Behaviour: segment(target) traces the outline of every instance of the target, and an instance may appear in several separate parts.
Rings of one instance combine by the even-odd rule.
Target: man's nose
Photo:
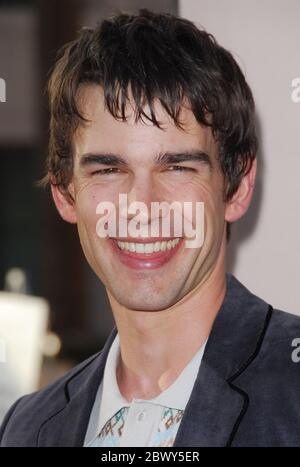
[[[121,213],[122,217],[126,216],[129,220],[136,215],[136,210],[137,204],[141,204],[145,209],[145,216],[148,212],[148,217],[145,221],[151,222],[151,203],[160,201],[160,197],[156,186],[154,182],[152,177],[150,175],[146,176],[135,177],[135,178],[127,193],[127,205],[129,209],[131,204],[133,207],[133,211],[127,214],[124,210]]]

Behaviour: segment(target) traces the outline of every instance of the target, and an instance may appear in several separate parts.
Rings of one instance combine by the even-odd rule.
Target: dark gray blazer
[[[250,292],[231,274],[227,274],[227,289],[225,298],[213,325],[194,386],[173,446],[184,447],[223,446],[300,446],[300,363],[293,362],[292,353],[295,349],[292,345],[293,339],[300,338],[300,317],[277,310]],[[0,431],[0,446],[82,446],[95,396],[102,377],[109,348],[117,332],[115,327],[101,352],[82,363],[57,381],[37,392],[23,397],[14,404],[6,416]]]

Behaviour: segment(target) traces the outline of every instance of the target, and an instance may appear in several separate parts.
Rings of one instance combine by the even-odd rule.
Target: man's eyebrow
[[[121,157],[113,154],[104,153],[102,154],[98,154],[88,153],[81,156],[80,157],[80,166],[82,167],[94,164],[110,165],[119,166],[126,166],[128,165],[126,161]]]
[[[192,151],[170,152],[162,153],[155,158],[155,162],[160,165],[167,164],[176,164],[176,163],[192,161],[206,164],[212,170],[212,162],[210,156],[206,153],[200,150],[196,150]]]
[[[193,151],[167,152],[158,154],[154,159],[155,165],[162,165],[173,164],[190,161],[195,162],[203,163],[207,165],[212,170],[212,162],[210,156],[206,153],[200,150],[195,150]],[[87,153],[80,156],[80,166],[82,167],[94,164],[110,165],[119,166],[128,166],[128,164],[121,156],[113,154],[105,153],[99,153],[95,154],[91,153]]]

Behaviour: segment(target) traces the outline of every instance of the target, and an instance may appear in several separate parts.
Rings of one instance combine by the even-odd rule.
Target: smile
[[[170,250],[175,247],[181,239],[177,238],[172,240],[166,241],[158,241],[154,243],[138,243],[118,241],[117,242],[118,247],[122,250],[138,253],[150,253],[162,251]]]
[[[111,238],[111,244],[114,251],[117,255],[120,261],[128,267],[135,269],[154,269],[162,266],[171,260],[177,252],[183,243],[183,238],[163,239],[156,239],[156,241],[149,242],[145,239],[139,239],[134,241],[115,239]]]

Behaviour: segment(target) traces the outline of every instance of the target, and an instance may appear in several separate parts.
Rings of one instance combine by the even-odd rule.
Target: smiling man
[[[47,182],[51,185],[55,205],[65,221],[77,224],[81,244],[88,263],[106,288],[116,325],[101,352],[81,364],[59,380],[38,392],[21,398],[9,411],[1,428],[1,446],[299,446],[300,412],[298,397],[300,368],[291,357],[293,340],[300,336],[300,318],[277,310],[250,292],[231,274],[226,273],[226,249],[230,224],[244,215],[251,201],[255,182],[257,145],[252,94],[240,69],[230,53],[217,44],[214,38],[184,19],[142,10],[135,16],[122,14],[102,22],[95,30],[83,29],[78,38],[61,50],[49,82],[51,119]],[[107,235],[99,235],[99,213],[104,214],[101,204],[115,207],[105,215],[104,227],[112,221],[127,226],[133,220],[135,203],[146,208],[137,223],[136,235],[107,229]],[[203,234],[203,242],[189,246],[186,228],[179,235],[176,229],[180,220],[194,232]],[[176,203],[178,216],[170,216],[170,209],[151,210],[154,202],[171,208]],[[202,222],[197,216],[197,202],[204,206]],[[170,227],[168,236],[163,232],[162,225],[166,219]],[[128,209],[119,204],[120,195],[125,196]],[[186,203],[190,203],[191,211],[179,210]],[[153,224],[159,229],[151,236]]]

